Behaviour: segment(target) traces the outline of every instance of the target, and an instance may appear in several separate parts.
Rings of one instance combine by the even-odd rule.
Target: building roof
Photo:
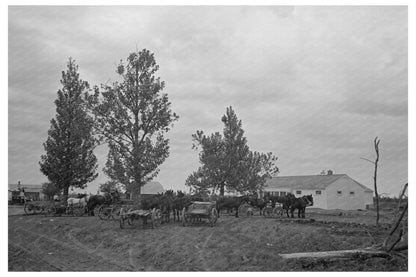
[[[153,181],[154,182],[149,182],[144,185],[141,189],[141,194],[156,194],[165,192],[163,187],[159,182]]]
[[[42,189],[42,185],[38,184],[22,184],[19,186],[25,190],[25,191],[30,192],[40,192]],[[8,184],[8,190],[11,191],[17,191],[18,189],[18,184]]]
[[[309,190],[320,189],[325,189],[331,184],[342,177],[346,177],[350,179],[358,185],[368,192],[373,192],[372,190],[359,183],[351,178],[345,174],[335,174],[331,175],[315,175],[295,176],[291,176],[273,177],[267,180],[264,187],[273,188],[282,188],[303,189]]]

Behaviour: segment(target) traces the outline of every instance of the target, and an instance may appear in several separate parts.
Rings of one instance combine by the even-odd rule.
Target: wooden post
[[[367,248],[363,249],[359,249],[345,250],[334,251],[312,252],[295,253],[287,254],[280,254],[278,255],[284,259],[288,259],[311,258],[349,258],[356,254],[361,254],[373,256],[388,256],[388,255],[385,251],[370,249],[372,248]]]

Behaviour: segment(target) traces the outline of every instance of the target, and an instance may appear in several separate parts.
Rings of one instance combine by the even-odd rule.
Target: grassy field
[[[366,247],[381,241],[389,230],[390,216],[382,215],[382,228],[374,228],[375,216],[373,211],[328,211],[308,209],[305,220],[296,220],[265,218],[257,215],[249,218],[238,218],[228,215],[221,216],[215,227],[210,227],[205,222],[184,228],[179,222],[164,223],[158,229],[144,228],[141,223],[126,229],[120,229],[117,221],[102,221],[96,217],[54,217],[14,215],[9,217],[9,271],[192,271],[373,271],[407,271],[407,259],[395,257],[385,258],[366,258],[358,255],[346,260],[314,260],[310,259],[292,260],[283,260],[278,254],[285,253],[352,249]]]

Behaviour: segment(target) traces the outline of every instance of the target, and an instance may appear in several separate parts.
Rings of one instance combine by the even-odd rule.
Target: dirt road
[[[143,228],[141,223],[132,228],[120,229],[117,221],[102,221],[95,217],[64,217],[20,216],[9,216],[9,271],[16,271],[272,271],[327,270],[407,270],[407,262],[399,261],[382,262],[378,259],[350,261],[324,264],[311,261],[284,261],[277,254],[305,251],[318,251],[350,249],[369,246],[373,243],[364,229],[360,225],[352,226],[341,223],[327,224],[305,221],[297,222],[264,218],[259,216],[248,218],[237,218],[230,216],[222,216],[213,228],[204,223],[183,228],[179,223],[166,223],[155,229]],[[383,231],[370,230],[375,239],[384,236]]]

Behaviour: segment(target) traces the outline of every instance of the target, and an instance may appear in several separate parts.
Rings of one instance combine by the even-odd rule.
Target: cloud
[[[154,52],[160,68],[158,74],[165,83],[174,111],[180,115],[180,119],[168,135],[171,141],[171,155],[162,167],[158,179],[168,187],[182,190],[186,176],[198,167],[198,153],[191,149],[191,135],[201,129],[208,133],[222,130],[221,118],[227,106],[232,106],[243,123],[250,147],[254,150],[275,153],[279,158],[279,166],[283,175],[294,174],[317,174],[324,168],[347,174],[366,185],[371,185],[371,173],[364,171],[359,156],[372,153],[371,140],[376,136],[381,136],[385,153],[384,165],[380,186],[383,191],[396,192],[401,183],[407,181],[407,30],[407,8],[398,6],[271,6],[220,7],[210,6],[188,7],[172,6],[113,6],[33,7],[15,6],[9,8],[9,176],[11,182],[21,179],[39,183],[44,181],[36,165],[55,108],[53,102],[60,87],[59,81],[69,56],[75,58],[80,67],[80,76],[92,85],[116,81],[116,64],[137,48],[147,48]],[[106,148],[99,148],[97,152],[101,166],[105,163]],[[92,187],[106,180],[102,173]]]

